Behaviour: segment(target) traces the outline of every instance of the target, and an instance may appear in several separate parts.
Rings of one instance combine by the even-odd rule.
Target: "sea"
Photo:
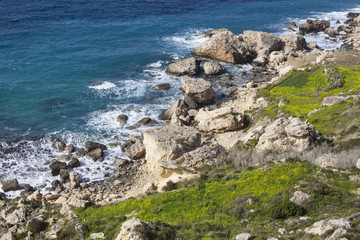
[[[29,184],[44,191],[56,177],[51,176],[49,169],[49,162],[64,154],[55,149],[54,138],[60,138],[67,144],[83,147],[85,142],[89,140],[104,143],[119,143],[118,147],[109,147],[102,162],[95,162],[85,157],[81,158],[81,166],[75,170],[80,173],[83,182],[103,180],[106,173],[110,174],[117,170],[113,163],[115,157],[126,157],[119,147],[132,135],[138,135],[148,127],[130,128],[143,117],[155,118],[176,100],[183,98],[180,78],[167,76],[165,71],[169,61],[190,56],[191,49],[207,39],[198,35],[202,32],[218,28],[226,28],[239,35],[245,30],[265,31],[277,35],[292,33],[287,27],[292,20],[298,24],[309,18],[331,20],[332,25],[336,27],[335,20],[345,21],[347,11],[360,12],[360,4],[358,0],[218,0],[190,0],[186,1],[174,0],[51,0],[0,0],[0,181],[16,178],[21,185]],[[307,37],[307,41],[317,41],[319,46],[324,49],[335,49],[341,47],[341,42],[327,40],[323,34]],[[239,71],[245,71],[252,66],[235,67],[228,66],[228,73],[240,76]],[[126,114],[129,118],[128,123],[123,127],[115,120],[119,114]],[[153,86],[162,83],[170,83],[170,90],[156,90]],[[20,191],[7,192],[8,198],[18,196]],[[236,84],[243,85],[247,80],[237,76]],[[216,89],[217,93],[221,95],[221,89]],[[159,120],[157,125],[164,124]]]

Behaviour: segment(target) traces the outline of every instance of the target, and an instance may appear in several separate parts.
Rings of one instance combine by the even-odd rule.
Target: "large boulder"
[[[195,121],[198,122],[198,130],[206,132],[224,132],[238,129],[244,127],[245,123],[245,117],[243,114],[235,113],[232,107],[224,107],[212,111],[208,111],[204,109],[200,109],[198,113],[195,118]]]
[[[336,37],[338,34],[339,36],[339,34],[338,30],[337,30],[333,28],[329,27],[330,28],[325,29],[324,33],[330,36],[331,37]]]
[[[205,104],[209,104],[213,101],[215,97],[215,93],[210,83],[207,81],[201,78],[197,78],[183,77],[182,80],[182,88],[186,95],[190,96],[191,97],[195,100],[195,102],[201,105]]]
[[[120,233],[119,233],[115,239],[116,240],[146,240],[150,239],[148,237],[147,224],[143,222],[139,219],[133,217],[122,224]]]
[[[8,181],[3,181],[2,184],[3,185],[2,188],[4,192],[13,191],[19,190],[19,185],[17,179],[13,179]]]
[[[145,147],[140,138],[134,138],[127,141],[123,144],[121,148],[130,159],[134,160],[142,158],[145,154],[146,150]]]
[[[54,176],[60,175],[59,174],[61,169],[66,169],[67,165],[65,162],[62,162],[55,160],[51,162],[49,167],[50,167],[51,174]]]
[[[346,229],[350,229],[352,227],[350,221],[344,218],[338,218],[340,219],[336,219],[322,220],[314,223],[312,226],[305,229],[305,232],[309,234],[318,235],[320,236],[325,234],[327,232],[340,228]]]
[[[173,60],[170,62],[166,71],[166,74],[176,76],[183,76],[185,75],[192,76],[196,75],[200,73],[200,61],[193,57],[188,58],[184,59]]]
[[[303,35],[311,33],[317,34],[316,33],[323,31],[328,28],[330,27],[330,21],[328,20],[317,20],[307,19],[306,23],[303,23],[299,25],[299,34]]]
[[[162,172],[161,167],[159,164],[159,161],[169,161],[174,160],[182,156],[184,153],[189,152],[199,147],[201,143],[201,134],[195,129],[191,127],[172,125],[167,125],[147,130],[143,134],[143,142],[145,146],[146,150],[146,159],[149,166],[153,171]]]
[[[103,161],[104,153],[102,149],[98,148],[96,149],[91,151],[86,154],[87,157],[90,158],[95,161],[100,160],[98,161]]]
[[[286,53],[291,52],[295,52],[303,50],[307,48],[307,43],[304,37],[293,34],[288,34],[280,36],[281,39],[284,43],[284,50]]]
[[[313,145],[321,140],[321,135],[317,132],[313,126],[306,122],[301,121],[299,118],[280,118],[265,128],[263,134],[259,137],[258,142],[255,148],[258,152],[277,151],[283,152],[287,151],[291,152],[292,151],[301,152],[310,149]]]
[[[252,58],[248,51],[246,45],[236,36],[229,30],[221,30],[211,35],[210,39],[209,39],[195,47],[191,53],[194,56],[215,59],[221,61],[235,64],[236,63],[246,63],[250,62]]]
[[[225,70],[220,63],[219,63],[215,61],[208,61],[210,62],[205,62],[203,66],[204,73],[207,75],[217,75],[222,74]]]
[[[267,55],[274,51],[279,51],[283,49],[284,43],[281,38],[270,34],[271,33],[256,31],[252,31],[248,30],[250,31],[244,31],[243,35],[243,39],[245,43],[249,46],[250,49],[258,54],[258,56]]]
[[[90,152],[97,149],[101,149],[102,151],[106,150],[107,146],[106,148],[106,145],[99,143],[91,141],[87,141],[85,144],[85,148],[86,152]]]
[[[167,109],[162,112],[158,117],[161,120],[171,120],[173,114],[179,115],[179,113],[185,113],[187,114],[188,107],[186,106],[185,102],[181,100],[177,100]]]

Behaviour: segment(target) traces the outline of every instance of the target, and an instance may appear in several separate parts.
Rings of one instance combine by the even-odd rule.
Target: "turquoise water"
[[[123,142],[131,134],[139,134],[143,129],[132,130],[120,127],[116,122],[116,115],[124,113],[129,115],[129,126],[144,116],[155,117],[173,101],[182,96],[178,89],[180,83],[178,78],[168,77],[164,74],[167,62],[174,58],[189,56],[191,49],[203,40],[196,37],[202,31],[217,28],[228,28],[236,34],[248,29],[266,31],[276,34],[283,34],[290,21],[300,22],[310,17],[317,18],[327,18],[333,21],[345,19],[346,12],[356,7],[359,2],[346,0],[341,1],[236,1],[232,0],[202,1],[176,1],[172,0],[122,1],[21,1],[0,0],[0,154],[1,162],[0,179],[17,177],[25,183],[29,179],[35,178],[39,180],[35,185],[48,184],[51,179],[47,172],[47,163],[59,154],[54,149],[51,140],[55,137],[62,137],[66,142],[82,146],[86,140],[98,140],[104,142]],[[87,162],[84,158],[82,169],[83,178],[89,180],[100,179],[105,171],[102,164]],[[170,91],[158,91],[153,89],[154,84],[168,82],[172,85]],[[116,147],[107,153],[109,164],[114,157],[123,154]],[[321,40],[324,48],[332,48],[339,45]],[[91,171],[99,167],[98,172]]]

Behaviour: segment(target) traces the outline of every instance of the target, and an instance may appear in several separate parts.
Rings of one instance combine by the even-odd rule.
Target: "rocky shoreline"
[[[65,154],[58,159],[51,161],[49,168],[53,176],[59,176],[59,180],[52,181],[51,193],[43,195],[39,189],[34,189],[31,185],[20,186],[16,179],[3,182],[3,192],[23,189],[22,196],[11,204],[2,192],[0,196],[1,217],[0,224],[0,239],[14,239],[12,233],[26,233],[26,226],[30,227],[26,239],[36,236],[42,236],[38,239],[57,239],[65,220],[46,217],[53,208],[58,208],[60,215],[77,226],[79,240],[84,238],[85,230],[72,207],[83,208],[91,204],[106,205],[134,197],[163,192],[169,182],[173,183],[199,177],[198,169],[205,166],[215,166],[222,165],[232,158],[234,146],[240,142],[245,145],[250,144],[256,139],[256,143],[252,150],[252,157],[243,158],[239,165],[248,167],[272,160],[274,155],[281,156],[302,156],[306,153],[313,153],[311,161],[318,166],[340,168],[360,167],[360,159],[343,162],[334,156],[323,157],[330,147],[319,132],[310,123],[299,118],[280,117],[275,120],[266,117],[252,120],[251,111],[266,108],[270,103],[263,97],[258,96],[259,90],[277,81],[291,70],[301,68],[310,64],[321,64],[339,53],[335,51],[325,51],[318,48],[316,43],[307,43],[303,35],[323,32],[333,39],[337,38],[343,42],[342,50],[355,52],[360,50],[360,13],[349,13],[347,21],[336,29],[330,27],[330,22],[325,20],[310,20],[298,26],[292,22],[288,27],[298,34],[289,34],[278,37],[265,32],[247,31],[237,36],[227,29],[218,29],[203,33],[209,39],[194,48],[189,58],[174,60],[169,63],[166,74],[173,76],[181,76],[184,99],[175,102],[158,117],[165,125],[144,131],[141,136],[133,136],[120,147],[130,160],[115,157],[114,164],[120,169],[115,173],[110,175],[105,180],[89,183],[82,182],[76,168],[80,166],[79,158],[85,156],[96,161],[102,161],[107,148],[113,145],[87,141],[83,147],[67,144],[59,139],[54,140],[57,149]],[[227,75],[223,62],[233,64],[251,64],[253,68],[248,74],[254,80],[239,88],[231,83],[234,76]],[[217,102],[214,85],[230,88],[231,92],[226,100]],[[144,117],[136,125],[152,126],[157,120]],[[119,115],[117,121],[123,126],[127,126],[127,115]],[[126,233],[122,230],[117,239],[131,239]],[[165,85],[154,87],[165,91],[169,86]],[[341,101],[337,98],[326,100],[331,102]],[[89,239],[103,238],[100,234]],[[129,225],[144,225],[137,222]],[[324,103],[325,107],[333,103]]]

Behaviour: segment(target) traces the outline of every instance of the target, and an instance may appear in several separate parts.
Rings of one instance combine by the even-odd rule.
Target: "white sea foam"
[[[99,90],[106,90],[117,86],[114,83],[106,81],[104,81],[104,82],[98,85],[93,86],[89,86],[89,88]]]
[[[207,40],[209,38],[204,36],[199,36],[199,34],[209,30],[211,29],[191,29],[187,31],[186,32],[177,34],[173,36],[169,36],[164,38],[163,40],[170,43],[174,45],[178,48],[185,49],[191,49],[195,47],[199,44]]]

